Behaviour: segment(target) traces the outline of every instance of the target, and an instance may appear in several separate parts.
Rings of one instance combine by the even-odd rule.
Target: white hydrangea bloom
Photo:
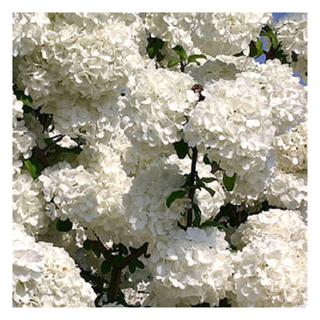
[[[243,12],[239,13],[221,13],[196,13],[193,19],[192,30],[192,38],[194,45],[200,49],[205,54],[215,56],[219,54],[232,55],[244,51],[247,55],[249,52],[249,45],[251,41],[259,38],[262,27],[270,22],[272,18],[272,13],[247,13]]]
[[[231,238],[241,246],[245,245],[237,254],[234,260],[234,281],[233,296],[231,295],[232,305],[240,307],[298,307],[305,306],[307,302],[307,229],[297,212],[275,209],[249,217],[247,222],[241,226]]]
[[[280,168],[284,171],[293,173],[298,172],[302,173],[307,171],[307,135],[308,130],[307,127],[307,122],[303,122],[298,126],[283,134],[277,137],[275,143],[275,147],[277,154],[278,168]]]
[[[181,13],[177,12],[171,13],[162,13],[141,13],[139,14],[143,20],[144,24],[143,26],[145,30],[145,35],[146,39],[150,34],[150,36],[159,38],[165,42],[163,49],[161,51],[165,56],[166,61],[170,58],[175,55],[174,51],[170,50],[177,45],[181,45],[187,52],[189,54],[194,53],[194,46],[192,41],[191,36],[193,13]]]
[[[232,177],[235,171],[240,177],[249,172],[255,172],[263,170],[274,140],[275,129],[272,123],[272,114],[266,99],[264,95],[256,88],[251,86],[249,82],[240,78],[234,81],[221,80],[205,87],[203,93],[205,100],[198,103],[191,113],[189,120],[184,129],[184,138],[191,147],[199,146],[200,150],[207,148],[206,152],[208,153],[210,159],[218,162],[221,168],[225,170],[228,176]]]
[[[193,79],[187,74],[161,69],[154,70],[149,68],[131,76],[127,86],[130,91],[122,101],[125,105],[123,123],[127,136],[139,142],[143,142],[147,144],[151,147],[161,144],[167,145],[175,142],[181,139],[180,133],[186,121],[186,117],[190,112],[198,98],[196,94],[191,89],[194,84]]]
[[[31,95],[36,105],[42,105],[55,100],[55,95],[64,93],[79,94],[83,97],[97,100],[108,92],[117,91],[119,95],[129,76],[144,65],[138,46],[134,40],[136,24],[133,28],[127,25],[124,18],[118,20],[116,14],[105,14],[102,22],[101,14],[93,15],[87,20],[83,15],[69,14],[47,14],[50,18],[50,25],[47,31],[41,35],[41,46],[39,45],[29,54],[19,58],[18,65],[17,84],[25,89],[25,93]],[[27,17],[32,20],[33,15]]]
[[[307,72],[308,52],[308,42],[307,19],[307,13],[292,13],[284,16],[277,22],[273,24],[273,27],[281,44],[281,48],[287,56],[287,61],[291,62],[291,66],[293,67],[295,71],[299,71],[304,81],[307,81],[307,77],[306,72]],[[292,55],[292,51],[298,56],[296,61],[292,62]]]
[[[266,193],[266,197],[270,205],[275,207],[284,208],[292,210],[300,210],[306,218],[307,210],[308,193],[307,186],[307,173],[286,173],[281,170],[274,168],[267,182]]]
[[[178,199],[172,203],[168,210],[166,203],[167,199],[172,192],[178,190],[184,184],[185,180],[178,165],[166,164],[164,159],[159,159],[159,161],[148,167],[146,171],[141,171],[139,175],[133,180],[131,189],[124,197],[123,202],[126,209],[126,214],[130,227],[129,231],[130,235],[130,239],[134,242],[134,246],[141,246],[145,241],[149,242],[148,251],[153,252],[154,247],[158,241],[166,238],[171,230],[177,228],[177,222],[181,219],[181,215],[189,205],[189,201],[186,196],[182,199]],[[123,233],[123,238],[127,235]]]
[[[47,26],[51,23],[46,13],[23,13],[13,13],[13,48],[13,56],[17,57],[18,55],[23,56],[31,54],[35,50],[36,46],[41,45],[43,36],[47,31]]]
[[[240,250],[258,238],[262,240],[267,240],[273,237],[280,238],[287,242],[294,241],[305,245],[306,238],[301,237],[301,232],[305,233],[307,229],[306,223],[302,219],[299,211],[276,209],[271,209],[268,211],[264,211],[258,214],[249,216],[247,222],[239,226],[231,237],[231,241]]]
[[[24,225],[26,232],[31,235],[35,235],[41,233],[45,233],[47,230],[48,219],[45,213],[44,200],[41,191],[40,184],[32,178],[29,172],[26,173],[22,172],[13,175],[12,188],[12,198],[13,202],[12,206],[13,216],[13,221],[20,224]]]
[[[273,123],[277,131],[277,135],[282,134],[294,127],[307,120],[307,88],[299,83],[299,78],[294,76],[293,75],[293,70],[287,64],[283,64],[277,59],[273,60],[268,60],[263,64],[256,63],[254,67],[247,69],[247,72],[243,72],[236,75],[239,78],[244,78],[249,83],[259,88],[266,97],[272,111]]]
[[[35,136],[25,125],[23,113],[23,103],[17,99],[13,93],[12,98],[13,105],[12,108],[12,124],[13,128],[12,137],[12,143],[13,149],[12,154],[13,160],[13,171],[19,173],[23,164],[21,160],[30,158],[32,154],[32,149],[35,145]]]
[[[90,147],[85,149],[78,157],[78,161],[82,164],[73,169],[70,164],[65,162],[59,163],[55,166],[46,168],[39,177],[42,184],[42,188],[45,200],[47,201],[46,208],[52,219],[59,218],[63,220],[68,218],[72,221],[78,221],[84,226],[89,227],[99,234],[107,232],[108,236],[120,234],[125,230],[125,214],[122,202],[122,197],[129,189],[131,185],[131,181],[122,169],[119,156],[109,147],[102,145],[98,145],[95,147]]]
[[[25,233],[22,226],[14,223],[13,228],[13,287],[12,294],[14,307],[94,307],[95,294],[89,283],[85,282],[80,275],[80,271],[64,249],[52,246],[52,244],[43,242],[36,243],[34,238]]]
[[[148,288],[150,295],[145,303],[154,307],[184,307],[206,302],[213,306],[219,305],[219,300],[225,298],[227,290],[231,290],[231,285],[230,278],[232,271],[231,254],[228,248],[228,244],[224,238],[225,234],[217,229],[211,228],[202,229],[196,228],[188,228],[187,231],[179,230],[171,232],[166,241],[158,241],[157,246],[157,252],[150,256],[150,264],[154,270],[153,279]]]

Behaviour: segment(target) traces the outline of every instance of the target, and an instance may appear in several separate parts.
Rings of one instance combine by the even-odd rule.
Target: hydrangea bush
[[[302,307],[307,305],[307,86],[302,84],[296,72],[307,82],[307,18],[305,14],[291,14],[274,24],[271,13],[14,13],[13,17],[12,170],[13,206],[13,275],[12,299],[14,307],[187,307],[196,306],[219,307]],[[255,60],[264,55],[264,64]]]

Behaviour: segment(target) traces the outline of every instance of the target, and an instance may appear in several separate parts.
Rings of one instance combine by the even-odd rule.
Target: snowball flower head
[[[183,73],[173,72],[166,69],[159,69],[155,70],[150,68],[133,75],[128,83],[128,93],[122,102],[125,105],[123,123],[126,135],[137,142],[142,142],[147,144],[151,147],[159,145],[167,145],[175,142],[181,139],[180,133],[186,121],[186,117],[190,112],[198,97],[191,89],[194,84],[192,77]]]
[[[275,209],[249,217],[247,222],[239,227],[236,232],[231,238],[242,250],[237,252],[237,255],[234,261],[234,285],[232,301],[232,305],[240,307],[298,307],[305,306],[307,302],[307,229],[298,212]]]
[[[247,55],[249,52],[249,45],[252,40],[255,40],[259,37],[262,27],[271,21],[272,17],[271,13],[246,13],[196,13],[193,18],[192,31],[192,38],[194,45],[200,49],[203,53],[215,56],[219,54],[232,55],[244,51]]]
[[[52,244],[43,242],[36,243],[34,238],[25,233],[22,226],[18,224],[13,224],[13,234],[14,238],[13,245],[13,307],[94,307],[95,294],[89,283],[85,282],[80,276],[80,272],[75,263],[64,249],[52,246]]]
[[[254,172],[264,169],[267,158],[272,147],[275,131],[272,121],[271,111],[267,103],[265,96],[256,88],[251,86],[250,83],[242,79],[228,81],[221,80],[205,87],[203,93],[205,96],[205,100],[198,103],[190,114],[189,120],[184,129],[184,138],[191,147],[198,146],[203,153],[207,152],[210,159],[218,162],[221,168],[225,170],[228,176],[232,177],[235,171],[240,177],[249,171]]]
[[[219,300],[225,298],[227,290],[231,290],[230,276],[232,272],[231,261],[231,254],[228,248],[228,243],[224,240],[225,234],[217,229],[211,228],[207,228],[202,230],[198,228],[188,228],[187,231],[179,230],[171,232],[166,242],[161,241],[157,243],[158,252],[150,257],[150,264],[154,271],[153,280],[148,288],[150,295],[146,301],[153,306],[160,307],[179,307],[195,305],[204,302],[210,303],[210,305],[215,306],[219,304]]]

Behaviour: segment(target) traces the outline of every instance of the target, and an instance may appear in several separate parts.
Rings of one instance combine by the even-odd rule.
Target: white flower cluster
[[[41,193],[41,188],[39,182],[34,180],[31,176],[29,172],[23,172],[13,176],[12,187],[12,199],[13,203],[12,207],[13,221],[17,223],[23,224],[28,234],[33,235],[40,233],[44,233],[47,231],[48,223],[48,219],[46,216],[44,206],[44,201],[43,197]]]
[[[209,158],[219,163],[220,167],[225,170],[228,176],[232,177],[235,171],[240,177],[249,172],[256,172],[264,169],[266,160],[272,147],[275,132],[275,128],[272,124],[272,114],[266,99],[264,95],[256,88],[251,86],[249,82],[240,78],[234,81],[221,80],[206,87],[204,91],[205,100],[198,103],[190,115],[189,120],[184,129],[184,138],[191,147],[198,146],[203,150],[207,149]]]
[[[308,198],[307,181],[307,175],[302,173],[286,173],[276,168],[273,168],[270,176],[267,182],[267,188],[266,197],[270,205],[280,208],[284,208],[292,210],[300,210],[306,219],[307,217],[307,202]]]
[[[130,304],[158,307],[183,307],[207,303],[216,307],[226,297],[233,306],[303,306],[307,304],[306,279],[307,161],[307,90],[293,74],[294,65],[281,64],[277,59],[260,64],[248,56],[233,57],[240,52],[248,53],[250,41],[258,39],[262,26],[270,23],[271,13],[13,13],[14,90],[20,90],[32,98],[31,111],[13,94],[13,210],[14,232],[13,255],[13,304],[17,307],[73,306],[77,307],[94,306],[95,295],[90,285],[81,278],[80,269],[100,275],[100,267],[103,257],[95,258],[95,252],[83,247],[84,239],[96,240],[96,234],[108,249],[119,243],[137,249],[147,242],[150,258],[139,256],[145,267],[132,274],[130,268],[124,268],[121,279],[126,301]],[[298,55],[298,63],[306,54],[306,24],[299,22],[278,29],[282,43]],[[209,60],[202,59],[200,67],[195,63],[183,73],[165,67],[166,60],[176,55],[171,48],[181,44],[188,54],[205,54]],[[229,204],[237,205],[236,211],[245,208],[249,214],[260,212],[264,204],[278,208],[249,216],[247,221],[235,229],[226,215]],[[156,64],[147,55],[148,37],[158,37],[164,41],[165,60]],[[32,156],[44,160],[40,175],[33,178],[26,160]],[[57,219],[72,221],[72,230],[62,233],[57,230]],[[297,47],[289,46],[281,35],[298,34]],[[193,199],[189,180],[193,171],[198,182]],[[233,190],[229,190],[224,180],[237,174]],[[213,226],[215,218],[227,226],[225,233]],[[193,203],[192,226],[185,227]],[[175,191],[181,192],[169,206],[168,198]],[[119,307],[117,301],[104,306]],[[52,122],[47,131],[46,116]],[[201,210],[201,220],[196,213],[195,207]],[[230,243],[238,249],[235,254],[231,249]]]
[[[291,62],[291,66],[293,67],[295,71],[299,71],[304,81],[307,81],[307,74],[308,48],[307,13],[292,13],[284,16],[276,23],[273,24],[273,27],[281,44],[281,48],[287,56],[287,61]],[[295,53],[297,56],[296,60],[292,60],[292,53]]]
[[[14,307],[94,307],[95,294],[90,284],[84,281],[80,275],[80,271],[76,266],[74,261],[63,248],[58,248],[49,243],[43,242],[35,242],[34,238],[26,234],[20,224],[13,224],[13,234],[14,238],[13,245],[13,282],[12,295]]]
[[[117,90],[119,94],[129,76],[142,66],[142,58],[139,53],[137,44],[133,40],[135,33],[134,28],[127,27],[124,16],[120,22],[115,15],[104,15],[103,21],[99,20],[100,15],[87,18],[81,15],[47,14],[46,21],[46,29],[42,31],[38,28],[37,32],[41,32],[40,42],[36,39],[31,42],[38,44],[31,51],[23,55],[17,48],[19,60],[17,81],[21,86],[26,88],[25,92],[31,95],[38,105],[43,104],[61,94],[66,92],[72,95],[76,94],[86,98],[97,99],[109,92]],[[32,40],[33,35],[32,28],[30,33],[30,25],[34,26],[35,15],[17,15],[14,27],[19,25],[18,30],[13,30],[22,38],[26,32]],[[20,26],[20,19],[24,22]],[[26,26],[26,31],[22,26]]]
[[[194,84],[194,80],[188,75],[163,69],[151,70],[153,69],[147,69],[131,76],[127,85],[130,91],[122,101],[126,106],[123,112],[124,116],[122,120],[127,136],[135,140],[139,143],[143,142],[147,144],[151,147],[158,145],[167,145],[180,140],[183,126],[186,122],[186,117],[190,112],[198,97],[191,89]]]
[[[164,53],[170,53],[169,49],[173,48],[176,45],[181,45],[190,53],[202,53],[214,56],[221,54],[233,55],[242,51],[249,53],[249,43],[259,37],[262,27],[271,21],[272,16],[271,13],[150,13],[141,15],[144,21],[144,25],[146,32],[167,42]]]
[[[28,130],[23,119],[23,103],[17,99],[13,93],[12,98],[12,124],[13,128],[12,137],[12,141],[13,149],[12,154],[13,160],[13,173],[19,173],[22,165],[22,160],[27,159],[32,156],[32,149],[35,145],[35,136],[32,132]]]
[[[307,122],[304,122],[295,128],[277,137],[275,143],[275,148],[277,152],[278,163],[278,167],[287,172],[298,172],[303,173],[307,172]]]
[[[276,128],[277,135],[282,134],[307,120],[307,88],[299,83],[299,78],[293,76],[293,70],[286,64],[281,64],[280,60],[274,59],[276,60],[268,60],[263,64],[255,63],[253,67],[247,66],[247,71],[237,74],[237,78],[243,78],[252,85],[258,87],[265,96],[272,111],[272,118],[273,124]]]
[[[219,300],[225,298],[227,290],[231,290],[232,285],[230,281],[232,270],[232,260],[230,250],[228,250],[228,244],[224,238],[225,234],[217,229],[210,228],[202,230],[198,228],[188,228],[187,231],[179,230],[171,233],[169,242],[164,242],[159,241],[157,244],[157,252],[151,256],[150,260],[155,272],[153,275],[154,279],[148,288],[150,295],[146,301],[152,306],[181,307],[196,305],[205,302],[210,303],[210,305],[215,306],[219,304]]]
[[[47,213],[53,219],[60,218],[65,221],[68,217],[71,221],[78,221],[84,226],[89,227],[96,231],[120,233],[124,230],[125,215],[121,197],[128,192],[131,184],[131,180],[121,168],[119,157],[111,148],[101,145],[94,148],[94,147],[84,150],[78,159],[82,164],[73,169],[69,163],[61,162],[54,166],[46,168],[39,177],[39,180],[42,184],[42,190],[46,204]]]
[[[234,261],[234,283],[232,301],[232,305],[240,307],[299,307],[307,305],[307,235],[306,226],[301,219],[299,212],[287,210],[274,209],[249,217],[247,222],[239,227],[236,232],[231,238],[233,242],[242,250],[237,252],[237,256]]]
[[[204,53],[213,56],[220,54],[233,55],[242,51],[248,55],[250,42],[259,38],[262,27],[269,23],[272,17],[272,13],[246,13],[199,13],[195,14],[195,22],[192,28],[193,30],[192,37],[195,47],[197,47]]]

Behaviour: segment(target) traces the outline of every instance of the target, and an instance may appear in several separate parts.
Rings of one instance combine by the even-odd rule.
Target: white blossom
[[[301,307],[307,305],[307,235],[306,226],[302,221],[299,213],[292,211],[287,211],[275,209],[249,217],[247,222],[238,228],[236,232],[237,237],[232,236],[233,240],[240,238],[235,242],[241,245],[241,251],[238,251],[234,263],[235,272],[233,276],[234,280],[234,284],[232,300],[232,305],[240,307]]]
[[[226,81],[224,79],[207,86],[204,91],[205,100],[198,103],[190,115],[189,120],[184,129],[184,138],[191,147],[198,146],[202,150],[206,150],[210,159],[218,162],[221,168],[225,170],[230,178],[236,172],[239,176],[243,176],[246,172],[257,172],[265,168],[267,158],[272,147],[275,131],[272,121],[271,111],[264,96],[258,89],[251,86],[249,82],[241,79]]]
[[[146,301],[155,307],[181,307],[195,305],[205,302],[210,303],[210,305],[215,306],[219,304],[219,300],[225,298],[227,290],[231,289],[230,277],[232,272],[231,259],[231,254],[228,248],[228,244],[224,239],[225,234],[217,229],[210,228],[202,230],[198,228],[188,228],[187,231],[179,230],[171,232],[168,238],[165,242],[161,241],[157,242],[157,253],[150,258],[150,264],[154,266],[153,280],[148,288],[150,295]]]
[[[307,81],[307,73],[308,50],[308,46],[307,13],[292,13],[284,16],[277,22],[273,24],[273,27],[281,44],[281,48],[286,55],[287,62],[291,62],[291,65],[295,71],[299,71],[304,81]],[[296,61],[292,59],[292,55],[293,51],[297,55],[297,59]]]
[[[18,224],[13,224],[13,289],[12,294],[14,307],[94,307],[95,294],[89,283],[85,282],[80,275],[80,271],[64,249],[52,246],[52,244],[44,242],[35,242],[34,238],[25,233],[22,226]]]

